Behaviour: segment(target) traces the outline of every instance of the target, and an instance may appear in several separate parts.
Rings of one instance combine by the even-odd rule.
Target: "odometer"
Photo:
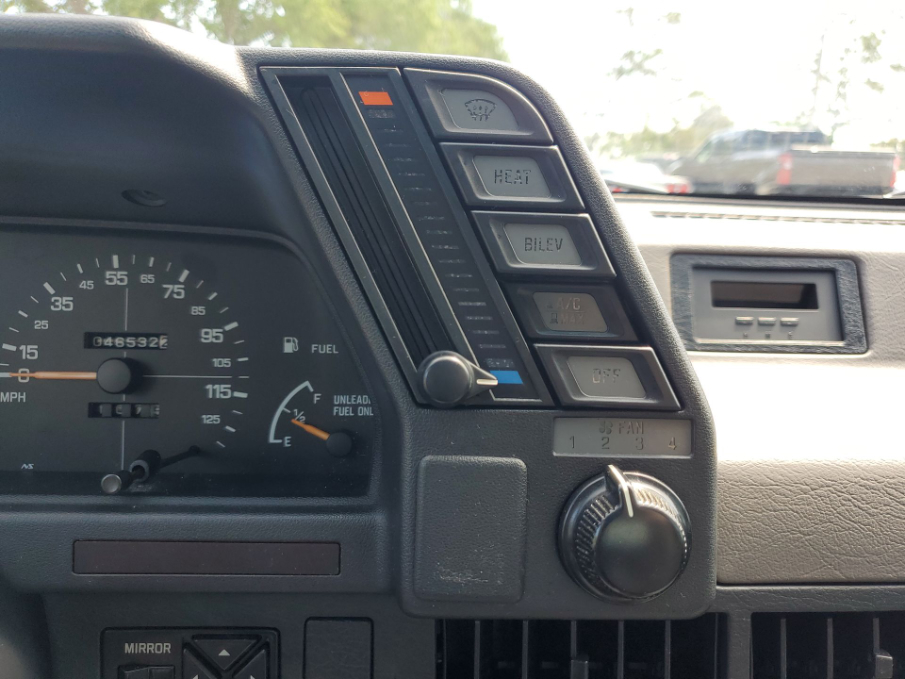
[[[0,256],[0,314],[0,472],[58,481],[61,474],[90,475],[96,488],[103,475],[123,470],[150,450],[162,460],[183,456],[143,490],[241,494],[266,492],[309,494],[352,494],[364,492],[369,468],[370,410],[350,413],[329,408],[334,393],[367,398],[352,358],[308,271],[283,248],[255,243],[219,242],[215,245],[191,239],[54,237],[51,251],[48,237],[16,231],[1,233],[5,253],[17,252],[17,257]],[[274,446],[270,436],[275,411],[290,389],[307,379],[320,388],[305,416],[311,418],[309,429],[297,428],[293,446]],[[336,455],[336,442],[348,435],[356,447]],[[329,447],[319,432],[343,432]]]
[[[105,349],[136,349],[165,350],[168,345],[169,338],[167,334],[149,333],[111,333],[87,332],[85,336],[84,348]]]

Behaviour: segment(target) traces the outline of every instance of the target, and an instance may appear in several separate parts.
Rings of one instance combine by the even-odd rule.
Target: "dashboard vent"
[[[436,351],[452,349],[452,343],[415,266],[356,137],[332,88],[323,81],[315,78],[300,87],[287,87],[287,93],[302,128],[337,203],[415,366],[419,365],[426,356]]]
[[[667,211],[652,211],[651,215],[656,218],[753,221],[789,222],[808,223],[874,225],[882,225],[905,226],[905,220],[897,219],[882,219],[841,217],[816,217],[803,214],[766,214],[744,213],[703,212]]]
[[[712,614],[688,621],[592,621],[448,620],[438,622],[437,679],[719,679],[721,640],[724,636],[720,616]]]
[[[752,615],[752,645],[753,679],[905,679],[905,613],[842,613],[774,614]]]

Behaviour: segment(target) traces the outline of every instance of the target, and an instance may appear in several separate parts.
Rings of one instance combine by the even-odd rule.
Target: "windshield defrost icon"
[[[472,119],[476,121],[483,122],[487,121],[496,107],[495,103],[486,99],[476,98],[465,102],[465,106]]]

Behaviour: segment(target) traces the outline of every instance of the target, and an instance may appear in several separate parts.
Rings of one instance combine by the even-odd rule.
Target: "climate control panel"
[[[418,402],[438,406],[560,406],[582,408],[680,410],[680,404],[620,278],[609,257],[607,245],[544,119],[528,99],[501,81],[474,74],[392,68],[314,69],[264,69],[265,81],[280,104],[289,129],[351,259],[361,277]],[[452,370],[450,351],[483,377],[473,384],[440,385],[439,371],[431,368],[430,388],[424,376],[438,354],[447,355],[444,365]],[[453,400],[437,399],[431,389],[458,394]]]

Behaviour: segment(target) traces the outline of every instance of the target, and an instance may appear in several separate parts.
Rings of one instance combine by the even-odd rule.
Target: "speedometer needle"
[[[0,378],[23,378],[41,380],[76,380],[91,381],[97,379],[97,372],[55,371],[38,371],[36,372],[0,372]]]
[[[312,425],[300,421],[292,418],[291,423],[301,428],[310,434],[324,441],[330,438],[330,434]]]

